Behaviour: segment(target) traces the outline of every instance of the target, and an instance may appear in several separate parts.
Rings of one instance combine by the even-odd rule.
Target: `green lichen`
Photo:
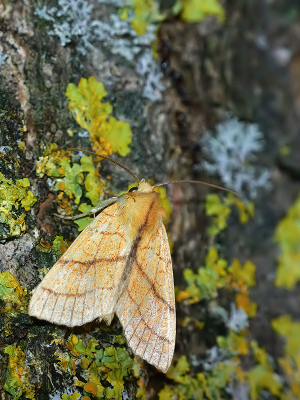
[[[193,273],[191,269],[185,269],[183,275],[187,285],[186,290],[176,290],[176,300],[185,302],[191,304],[196,303],[202,300],[213,300],[217,298],[218,290],[222,289],[233,290],[236,294],[235,298],[237,307],[243,309],[251,317],[255,315],[256,309],[256,304],[249,301],[249,292],[248,288],[255,285],[255,267],[250,261],[246,261],[242,267],[238,259],[234,259],[230,267],[226,260],[219,257],[216,247],[212,247],[207,254],[204,267],[199,268],[197,273]]]
[[[27,313],[27,299],[26,297],[27,291],[21,287],[17,279],[8,271],[8,270],[0,274],[0,314],[2,315],[4,322],[4,334],[9,337],[12,333],[12,328],[13,318],[18,316],[19,313]]]
[[[275,234],[275,241],[280,245],[281,254],[278,260],[278,267],[276,275],[275,284],[276,286],[283,287],[287,289],[293,289],[298,281],[300,280],[300,196],[289,210],[285,218],[282,219],[277,226]]]
[[[132,371],[135,378],[137,378],[137,386],[136,397],[142,400],[146,400],[146,382],[147,378],[144,373],[145,371],[143,367],[143,362],[141,358],[136,356],[134,359],[133,364]]]
[[[20,312],[26,312],[26,302],[25,297],[27,293],[26,290],[21,287],[18,281],[9,271],[4,271],[6,272],[0,273],[0,298],[3,302],[4,306],[0,309],[1,314],[7,313],[12,314],[16,314]]]
[[[100,196],[102,196],[103,191],[107,184],[100,176],[98,170],[100,165],[95,166],[92,157],[84,156],[80,158],[80,163],[72,163],[70,159],[69,152],[65,152],[61,150],[57,150],[57,144],[51,144],[44,150],[42,158],[40,157],[37,163],[37,171],[39,176],[41,177],[46,174],[47,176],[56,178],[56,182],[53,189],[60,192],[57,197],[60,212],[64,211],[68,215],[73,214],[72,206],[67,199],[73,200],[75,204],[79,204],[83,194],[94,205],[98,204]],[[82,207],[78,209],[81,211]],[[68,198],[64,197],[65,194]]]
[[[109,102],[103,103],[102,100],[107,94],[102,82],[98,82],[93,76],[88,79],[81,78],[78,88],[72,83],[68,84],[66,92],[66,96],[70,99],[69,108],[77,122],[90,133],[90,140],[92,141],[94,151],[100,154],[111,154],[117,152],[124,157],[131,151],[128,146],[132,140],[132,135],[129,123],[120,121],[115,118],[110,116],[113,110],[112,106]]]
[[[74,221],[78,226],[78,230],[79,232],[83,230],[92,222],[93,218],[91,217],[84,217]],[[92,206],[87,204],[88,203],[83,203],[79,206],[78,210],[82,212],[83,213],[90,211],[93,207]]]
[[[13,179],[6,179],[2,173],[0,173],[0,223],[9,225],[10,231],[8,234],[3,233],[1,239],[13,236],[19,236],[22,232],[26,231],[25,214],[22,210],[27,211],[36,203],[37,199],[35,199],[33,193],[26,188],[30,186],[29,178],[25,178],[18,180],[14,183]],[[18,212],[20,209],[21,213]]]
[[[288,385],[288,389],[285,390],[285,394],[281,397],[285,400],[299,398],[300,394],[300,344],[299,340],[300,334],[300,322],[293,322],[291,317],[287,315],[278,318],[272,321],[272,326],[274,330],[282,336],[285,340],[284,356],[279,359],[279,364],[281,367]]]
[[[83,382],[75,377],[75,385],[83,389],[83,393],[86,397],[93,396],[98,399],[105,397],[111,399],[121,400],[124,387],[124,377],[128,376],[132,368],[133,361],[125,348],[111,346],[104,349],[100,347],[99,343],[93,338],[85,345],[82,340],[73,334],[67,343],[69,351],[67,356],[60,357],[61,364],[63,371],[70,370],[73,375],[80,364],[81,369],[80,374],[85,378],[86,382]]]
[[[206,197],[205,210],[207,215],[212,217],[212,224],[208,229],[208,233],[210,236],[214,236],[218,234],[227,227],[227,220],[232,211],[232,207],[234,204],[237,208],[239,213],[239,221],[243,224],[247,223],[249,219],[254,217],[254,204],[251,202],[245,204],[235,196],[229,193],[222,201],[217,194],[210,194]]]
[[[160,203],[165,210],[166,212],[166,219],[165,217],[164,223],[167,225],[169,222],[171,217],[172,211],[172,206],[167,196],[167,191],[165,188],[161,187],[158,187],[153,190],[156,191],[160,194],[159,199]]]
[[[177,0],[173,8],[173,14],[177,15],[180,14],[181,19],[186,22],[191,23],[201,22],[203,20],[207,17],[211,16],[215,16],[219,21],[223,22],[225,18],[225,12],[223,8],[218,0]]]
[[[59,171],[58,172],[58,167],[63,160],[70,162],[70,151],[66,151],[57,148],[57,143],[49,143],[44,149],[43,154],[38,160],[36,164],[36,173],[41,179],[45,175],[52,177],[60,177],[61,175]]]
[[[77,400],[80,395],[78,392],[75,392],[71,395],[69,395],[65,393],[62,396],[62,400]]]
[[[9,373],[4,385],[4,390],[12,395],[12,400],[18,400],[23,393],[27,399],[35,399],[35,391],[30,370],[26,362],[25,354],[19,346],[17,347],[9,345],[5,349],[5,353],[7,353],[9,357],[8,366],[8,373]]]
[[[234,371],[235,363],[221,363],[216,367],[207,373],[199,373],[194,377],[189,374],[190,367],[185,356],[181,356],[175,365],[171,366],[166,375],[168,379],[172,380],[173,384],[164,386],[164,389],[159,392],[159,400],[188,400],[193,399],[200,400],[205,399],[214,400],[223,398],[222,394],[226,388]]]
[[[49,242],[42,239],[41,239],[40,243],[35,247],[40,251],[41,251],[45,253],[51,253],[57,256],[59,256],[63,254],[67,249],[69,245],[68,241],[63,238],[63,236],[55,236],[52,246]]]
[[[263,348],[259,347],[256,341],[249,341],[248,337],[249,335],[247,331],[236,333],[230,330],[228,337],[218,337],[217,342],[220,347],[227,350],[231,361],[236,363],[235,370],[235,379],[242,383],[248,383],[250,390],[250,398],[253,400],[257,400],[262,394],[263,390],[267,390],[273,395],[283,399],[282,387],[282,383],[278,376],[273,369],[273,362],[270,357]],[[251,368],[245,371],[242,367],[242,360],[245,355],[249,361],[252,357],[252,361],[255,365]]]
[[[92,157],[84,156],[80,160],[80,164],[76,163],[70,164],[67,160],[63,159],[59,162],[60,168],[57,170],[62,178],[58,178],[54,189],[63,191],[69,198],[74,199],[75,204],[79,204],[81,198],[83,193],[82,186],[85,186],[85,195],[91,202],[94,206],[99,203],[99,198],[103,193],[104,181],[100,178],[98,170],[95,167],[93,163]]]

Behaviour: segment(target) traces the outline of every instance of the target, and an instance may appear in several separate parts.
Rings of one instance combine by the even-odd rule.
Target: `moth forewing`
[[[129,239],[120,217],[121,210],[120,203],[118,202],[107,208],[92,221],[89,225],[78,237],[48,273],[36,289],[32,297],[29,308],[29,314],[38,318],[48,320],[55,323],[70,326],[82,325],[99,317],[101,318],[114,312],[114,309],[118,295],[118,283],[121,278],[130,246]]]
[[[136,190],[119,197],[115,203],[101,212],[79,236],[48,273],[36,289],[30,302],[29,315],[58,324],[69,326],[82,325],[97,318],[105,319],[109,324],[116,312],[122,324],[129,345],[135,353],[165,372],[172,361],[175,341],[175,305],[172,266],[167,236],[163,223],[165,212],[159,202],[158,195],[149,184],[142,180]]]

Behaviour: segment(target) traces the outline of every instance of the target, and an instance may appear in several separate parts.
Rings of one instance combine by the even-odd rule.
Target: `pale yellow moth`
[[[128,344],[134,353],[164,372],[168,370],[173,357],[175,342],[176,326],[175,303],[172,264],[167,236],[163,221],[166,212],[159,202],[159,194],[153,189],[164,184],[152,186],[144,180],[139,180],[130,170],[109,157],[100,156],[120,165],[134,177],[138,185],[127,193],[104,201],[100,206],[90,211],[91,214],[102,211],[85,229],[56,263],[35,290],[29,305],[29,315],[57,324],[71,327],[83,325],[97,318],[110,324],[115,314],[119,317]],[[77,216],[84,217],[88,213]]]

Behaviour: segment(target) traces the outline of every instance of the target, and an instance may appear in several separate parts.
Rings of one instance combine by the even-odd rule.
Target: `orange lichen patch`
[[[67,346],[70,351],[76,356],[79,356],[79,353],[78,353],[74,350],[73,345],[69,342],[67,342]]]
[[[71,359],[70,361],[72,364],[73,369],[76,370],[76,365],[75,361]]]
[[[71,326],[82,325],[97,318],[104,319],[109,325],[116,312],[122,324],[129,345],[135,353],[165,372],[171,363],[175,341],[175,306],[172,267],[167,235],[162,221],[166,212],[160,205],[157,194],[146,181],[141,181],[137,190],[122,196],[111,206],[106,208],[84,231],[75,241],[44,278],[33,294],[29,309],[30,315],[56,323]],[[74,355],[74,346],[79,351],[72,334],[72,339],[68,343],[68,347]]]
[[[50,143],[44,150],[42,155],[37,162],[36,167],[36,173],[41,179],[44,175],[57,177],[61,176],[62,172],[60,173],[56,166],[63,160],[70,161],[70,155],[71,155],[70,151],[66,151],[57,148],[57,143]]]
[[[3,389],[7,392],[14,396],[13,399],[17,399],[23,394],[25,394],[26,398],[35,399],[35,388],[32,383],[32,379],[30,369],[27,365],[24,353],[20,347],[10,346],[5,347],[5,353],[9,355],[8,368],[9,373],[4,385]]]
[[[42,239],[41,238],[40,244],[42,247],[47,249],[51,248],[51,244],[49,242]]]
[[[250,302],[248,295],[250,293],[237,293],[235,297],[235,300],[237,308],[242,308],[249,316],[250,317],[254,317],[256,314],[257,304],[255,303]]]
[[[84,385],[84,390],[89,393],[92,393],[93,395],[97,395],[97,387],[94,383],[90,382],[89,382]]]
[[[59,193],[56,199],[56,200],[58,204],[58,212],[60,213],[64,212],[66,216],[68,216],[73,215],[73,211],[70,203],[68,199],[68,198],[65,197],[63,192],[62,192],[60,193]]]

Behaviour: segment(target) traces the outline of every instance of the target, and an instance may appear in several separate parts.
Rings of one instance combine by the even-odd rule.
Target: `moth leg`
[[[117,201],[118,197],[112,197],[112,198],[105,200],[99,205],[88,211],[88,212],[73,216],[64,216],[54,213],[54,215],[62,219],[69,220],[74,220],[82,218],[90,215],[94,215],[103,209],[113,204]]]

